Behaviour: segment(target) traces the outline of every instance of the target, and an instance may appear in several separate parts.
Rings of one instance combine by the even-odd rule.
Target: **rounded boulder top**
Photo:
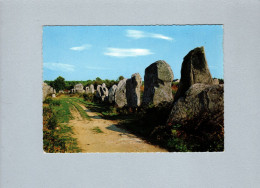
[[[169,64],[167,63],[163,60],[159,60],[153,63],[145,69],[145,75],[154,74],[155,74],[157,78],[163,81],[167,81],[170,82],[172,81],[174,77],[173,72]]]

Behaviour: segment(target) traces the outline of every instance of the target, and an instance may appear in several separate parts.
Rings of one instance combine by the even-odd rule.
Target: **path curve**
[[[78,103],[86,112],[91,119],[87,120],[83,118],[79,118],[80,114],[75,107],[71,112],[74,119],[69,121],[69,125],[73,126],[74,136],[78,142],[78,146],[81,148],[83,153],[94,152],[166,152],[168,151],[157,146],[152,145],[139,138],[125,130],[117,127],[116,124],[120,121],[116,120],[106,120],[99,116],[96,112],[92,112],[83,105]],[[98,128],[104,133],[98,133],[92,129]]]

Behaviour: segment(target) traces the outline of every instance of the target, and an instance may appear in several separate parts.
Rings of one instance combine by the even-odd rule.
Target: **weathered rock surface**
[[[49,89],[47,84],[45,83],[43,83],[42,86],[43,95],[43,99],[42,100],[44,101],[48,94],[48,89]]]
[[[70,92],[72,94],[76,93],[75,92],[75,89],[71,89]]]
[[[224,90],[224,84],[216,85],[207,85],[198,83],[193,85],[188,89],[183,97],[179,98],[177,102],[175,102],[170,114],[167,124],[171,126],[177,125],[186,126],[192,126],[193,129],[196,129],[203,125],[204,126],[224,126],[224,100],[223,96]]]
[[[126,92],[126,80],[128,79],[124,79],[122,80],[121,80],[118,84],[115,94],[115,104],[119,107],[121,108],[127,105]]]
[[[102,86],[101,85],[97,85],[96,96],[98,99],[101,99],[101,88]]]
[[[86,94],[90,93],[90,91],[89,87],[87,87],[86,86],[85,91]]]
[[[94,93],[95,92],[94,85],[92,83],[89,87],[90,93]]]
[[[161,103],[166,101],[169,102],[173,100],[171,85],[171,81],[172,82],[174,77],[173,74],[171,67],[165,61],[161,60],[159,60],[149,66],[145,69],[144,86],[143,102],[141,102],[145,105],[152,103],[152,104],[157,105]]]
[[[136,107],[140,106],[140,97],[141,93],[140,92],[140,88],[142,84],[142,79],[139,73],[136,73],[132,75],[131,78],[126,80],[126,92],[127,102],[127,106],[132,107]]]
[[[97,88],[96,96],[99,100],[104,101],[106,101],[108,97],[108,89],[104,86],[106,85],[101,84],[103,85],[98,85]]]
[[[213,84],[213,82],[212,77],[208,68],[208,66],[205,55],[204,47],[199,47],[192,50],[185,56],[182,64],[181,73],[181,77],[178,90],[174,98],[176,102],[178,98],[183,97],[185,93],[193,84],[198,83],[209,84],[209,85]]]
[[[117,85],[113,85],[109,90],[108,98],[109,102],[110,103],[114,103],[115,101],[115,94],[117,87]]]
[[[57,97],[56,96],[53,92],[52,97],[53,98]]]
[[[213,84],[215,85],[219,84],[219,80],[215,78],[214,80],[213,78]]]
[[[44,83],[42,84],[43,96],[43,102],[47,96],[47,95],[52,94],[53,94],[55,90],[50,86],[46,83]]]
[[[100,90],[101,92],[101,97],[102,101],[106,101],[108,97],[108,90],[106,86],[105,87],[105,83],[103,86],[103,83]]]
[[[83,85],[80,83],[81,84],[76,84],[74,87],[76,93],[83,93],[86,91],[83,89]]]

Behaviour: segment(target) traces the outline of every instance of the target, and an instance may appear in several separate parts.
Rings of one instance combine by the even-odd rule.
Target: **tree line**
[[[54,81],[48,80],[43,81],[55,89],[57,92],[61,90],[69,90],[73,89],[76,84],[80,84],[80,83],[85,87],[90,85],[93,84],[96,89],[97,87],[97,85],[101,85],[101,84],[105,83],[107,88],[108,88],[112,87],[115,83],[117,85],[120,80],[124,79],[124,77],[123,76],[119,76],[117,80],[111,80],[107,79],[103,80],[99,77],[98,76],[95,80],[77,81],[66,81],[63,77],[59,76]]]

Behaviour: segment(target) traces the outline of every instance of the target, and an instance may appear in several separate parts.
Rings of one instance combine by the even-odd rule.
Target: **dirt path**
[[[83,105],[78,103],[86,112],[90,116],[91,120],[87,120],[81,117],[80,113],[74,108],[71,112],[74,118],[69,123],[73,128],[75,138],[77,138],[79,147],[81,148],[83,153],[90,152],[167,152],[167,150],[158,147],[147,143],[141,139],[130,133],[124,130],[117,127],[116,124],[119,122],[116,120],[109,120],[103,119],[94,112],[92,112]],[[102,133],[98,133],[101,129]]]

